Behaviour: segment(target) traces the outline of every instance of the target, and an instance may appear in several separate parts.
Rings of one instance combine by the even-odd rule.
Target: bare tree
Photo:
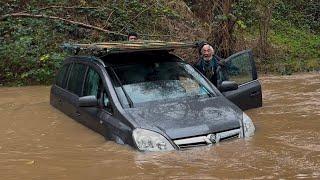
[[[234,2],[235,4],[235,0],[213,0],[214,5],[212,10],[213,18],[211,22],[212,22],[212,29],[209,37],[209,41],[213,43],[215,47],[218,51],[219,55],[223,57],[227,57],[231,55],[233,52],[235,42],[235,38],[233,36],[234,27],[235,27],[236,18],[232,13],[233,11],[232,6]]]
[[[259,55],[262,59],[266,59],[268,57],[270,49],[270,44],[268,40],[269,34],[269,32],[271,28],[271,23],[272,15],[275,3],[276,3],[276,0],[268,0],[270,1],[262,0],[256,0],[256,2],[257,12],[259,16],[259,32],[258,47],[258,51]]]
[[[233,53],[234,46],[235,42],[235,38],[233,36],[234,27],[236,21],[236,17],[232,13],[233,9],[232,8],[233,2],[234,4],[236,0],[192,0],[188,2],[193,6],[193,10],[198,17],[205,23],[206,23],[210,26],[207,39],[216,49],[218,54],[222,57],[227,57]]]

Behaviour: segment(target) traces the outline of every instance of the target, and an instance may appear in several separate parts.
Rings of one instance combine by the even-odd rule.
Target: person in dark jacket
[[[221,59],[221,58],[215,55],[215,52],[213,48],[210,44],[206,43],[203,43],[199,48],[200,58],[195,65],[195,69],[196,68],[204,75],[216,86],[217,86],[217,77],[216,72],[218,65],[218,64]]]

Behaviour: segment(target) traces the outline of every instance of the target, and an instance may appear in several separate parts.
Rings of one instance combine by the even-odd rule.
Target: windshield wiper
[[[109,67],[113,73],[121,88],[124,93],[124,94],[126,97],[129,104],[129,107],[132,108],[133,106],[133,102],[127,93],[122,84],[119,78],[116,73],[112,67]]]

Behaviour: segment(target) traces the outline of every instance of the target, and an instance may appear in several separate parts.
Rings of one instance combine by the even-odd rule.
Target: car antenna
[[[127,99],[129,104],[129,107],[132,108],[133,106],[133,102],[127,93],[125,89],[124,89],[122,84],[119,78],[112,67],[109,67],[115,76],[115,77],[119,84]]]

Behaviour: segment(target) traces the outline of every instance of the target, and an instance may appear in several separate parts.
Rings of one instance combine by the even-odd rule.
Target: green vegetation
[[[41,2],[33,1],[16,1],[0,2],[0,85],[17,85],[50,84],[63,59],[68,55],[58,47],[65,42],[73,42],[84,43],[108,41],[125,40],[128,31],[137,31],[142,39],[154,39],[176,41],[191,41],[207,39],[220,48],[218,53],[227,54],[247,48],[253,48],[256,57],[259,70],[264,73],[271,73],[290,74],[295,72],[320,70],[320,2],[312,0],[299,0],[295,1],[285,0],[252,0],[234,1],[230,4],[226,4],[227,9],[219,9],[217,5],[228,2],[221,0],[212,0],[211,4],[204,0],[178,0],[174,1],[160,0],[143,1],[139,0],[128,1],[124,0],[115,1],[111,0],[83,1],[46,0]],[[229,29],[219,32],[222,26],[227,25]],[[15,16],[11,13],[26,13],[22,16]],[[194,51],[184,56],[195,57]],[[224,53],[225,47],[230,49]],[[227,42],[222,41],[227,38]]]
[[[320,34],[317,35],[305,30],[296,28],[296,27],[290,25],[288,22],[283,21],[281,22],[276,22],[278,26],[274,28],[270,35],[270,40],[273,46],[275,52],[272,59],[274,61],[271,63],[276,64],[272,67],[271,71],[279,72],[283,74],[290,74],[294,72],[300,72],[313,71],[320,70]]]
[[[10,3],[0,2],[1,16],[12,13],[21,12],[28,13],[28,17],[9,17],[1,21],[0,32],[0,85],[21,85],[44,84],[50,84],[55,74],[56,70],[60,67],[61,63],[66,55],[59,47],[63,42],[74,42],[83,43],[98,42],[120,40],[126,40],[126,32],[133,30],[140,32],[156,35],[161,32],[169,31],[166,26],[162,26],[162,17],[173,19],[180,18],[169,8],[161,4],[155,4],[159,1],[140,3],[136,0],[128,2],[124,0],[119,2],[112,1],[108,2],[102,1],[96,1],[89,3],[81,0],[81,4],[73,4],[66,1],[55,1],[41,2],[31,1],[27,4],[23,1],[13,1]],[[103,28],[113,32],[107,33],[84,27],[78,24],[71,22],[71,23],[57,19],[31,17],[35,15],[42,15],[58,17]]]
[[[1,60],[0,63],[1,75],[0,77],[1,83],[8,85],[20,85],[40,83],[50,83],[53,75],[63,59],[64,54],[60,51],[57,43],[62,41],[65,36],[63,33],[57,33],[49,29],[50,27],[46,26],[42,21],[30,19],[24,19],[23,21],[9,20],[3,23],[0,30],[4,34],[4,39],[5,43],[2,44],[0,48],[0,56]],[[32,27],[28,25],[32,23]]]
[[[320,2],[312,0],[299,0],[295,1],[285,0],[243,0],[236,4],[234,13],[239,17],[238,21],[242,22],[242,30],[235,33],[238,35],[244,34],[239,40],[243,40],[255,50],[256,58],[258,62],[258,67],[261,72],[270,73],[291,74],[295,72],[318,71],[320,70]]]

